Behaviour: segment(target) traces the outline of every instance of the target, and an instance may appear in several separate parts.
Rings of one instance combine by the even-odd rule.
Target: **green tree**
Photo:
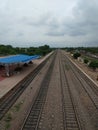
[[[90,61],[86,58],[84,60],[85,65],[86,64]]]
[[[73,56],[74,58],[75,59],[76,59],[82,55],[78,52],[76,52],[76,54],[75,52]]]
[[[97,70],[95,69],[98,68],[98,61],[96,60],[92,61],[91,61],[89,65],[89,67],[93,69],[93,70]]]
[[[15,47],[15,48],[10,45],[0,45],[0,55],[5,55],[18,54],[22,54],[35,55],[36,54],[45,56],[43,55],[45,55],[51,51],[53,50],[47,45],[42,46],[38,47],[33,47],[25,48]]]

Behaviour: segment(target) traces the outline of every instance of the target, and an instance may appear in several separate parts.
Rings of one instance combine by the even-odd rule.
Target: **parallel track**
[[[68,63],[71,68],[74,74],[77,78],[82,86],[83,86],[84,90],[85,90],[92,101],[97,110],[98,110],[98,87],[96,86],[92,83],[91,82],[85,75],[84,77],[84,74],[76,68],[76,66],[71,63],[67,57],[66,56],[67,65]]]
[[[55,59],[55,55],[54,58],[53,58],[51,63],[47,71],[46,75],[45,75],[43,80],[40,86],[40,88],[38,94],[37,94],[35,99],[32,104],[31,109],[28,115],[27,116],[27,117],[24,122],[22,127],[21,130],[37,130],[38,128],[38,126],[40,119],[44,104],[45,104],[45,102],[48,90],[49,84],[51,77],[54,65]]]
[[[79,121],[76,110],[75,109],[74,103],[72,97],[69,85],[67,80],[64,66],[62,61],[59,62],[60,66],[59,64],[60,68],[60,74],[61,80],[60,78],[61,82],[61,86],[62,98],[62,103],[63,109],[62,107],[63,111],[63,118],[64,130],[81,130],[80,122]]]
[[[80,90],[82,94],[83,93],[80,97],[82,96],[82,98],[84,94],[84,96],[87,95],[89,96],[86,96],[87,98],[88,103],[84,102],[86,101],[84,100],[81,98],[82,99],[81,102],[82,103],[83,101],[83,106],[84,106],[89,116],[90,121],[92,125],[95,128],[93,129],[98,129],[98,124],[97,126],[98,120],[98,90],[97,86],[94,85],[92,81],[91,82],[89,78],[88,80],[88,76],[87,78],[82,71],[81,71],[72,63],[71,62],[65,55],[62,56],[65,63],[64,66],[67,66],[70,70],[69,69],[70,76],[74,77],[70,79],[73,79],[73,82],[76,87],[74,88],[77,89],[78,93]],[[79,122],[83,122],[81,119],[83,119],[83,118],[79,116],[81,118],[80,120],[82,121]],[[78,115],[79,115],[79,111],[78,110]],[[78,82],[78,87],[77,85]],[[83,124],[82,125],[83,127]]]
[[[37,66],[39,67],[37,67],[29,74],[19,83],[6,95],[5,96],[4,98],[0,100],[0,121],[2,119],[7,112],[19,97],[28,86],[31,82],[36,76],[42,68],[46,63],[47,61],[50,57],[50,55],[48,58],[39,65]]]
[[[81,91],[81,87],[83,87],[83,89],[82,89],[85,94],[86,92],[88,96],[87,96],[91,103],[93,107],[92,106],[92,110],[89,111],[89,108],[87,108],[88,112],[87,110],[88,113],[93,113],[93,109],[97,111],[94,113],[98,112],[98,96],[97,98],[98,93],[98,89],[93,85],[91,85],[91,81],[90,81],[86,78],[85,78],[84,74],[73,65],[69,59],[65,57],[66,56],[62,53],[58,52],[59,54],[59,60],[60,78],[61,85],[62,103],[63,122],[63,126],[64,130],[84,130],[83,125],[80,120],[82,119],[81,114],[78,112],[80,111],[79,108],[77,113],[76,103],[73,96],[75,96],[72,91],[71,87],[69,84],[69,80],[66,73],[67,72],[66,68],[68,65],[71,69],[69,74],[73,74],[76,80],[73,82],[75,86],[77,82],[78,84],[79,82],[80,88],[78,87]],[[31,106],[30,110],[27,114],[27,116],[23,123],[21,130],[38,130],[38,128],[44,105],[46,100],[48,89],[52,74],[55,61],[56,52],[52,58],[52,59],[48,69],[40,86],[39,90],[35,96]],[[2,118],[9,109],[12,106],[22,93],[27,87],[39,72],[45,64],[46,62],[49,58],[41,64],[32,72],[22,81],[19,83],[15,90],[13,90],[9,97],[5,98],[1,101],[0,102],[0,119],[2,119]],[[94,123],[95,121],[95,125],[97,124],[97,120],[95,116]],[[67,65],[66,67],[64,66]],[[80,103],[82,103],[81,101]]]

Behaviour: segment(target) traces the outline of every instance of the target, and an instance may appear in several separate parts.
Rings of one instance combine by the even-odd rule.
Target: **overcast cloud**
[[[53,46],[59,47],[74,46],[98,46],[98,35],[97,37],[98,31],[98,0],[92,0],[94,1],[86,0],[0,0],[0,44],[6,44],[4,45],[10,44],[14,46],[26,47],[33,46],[38,46],[46,44]]]

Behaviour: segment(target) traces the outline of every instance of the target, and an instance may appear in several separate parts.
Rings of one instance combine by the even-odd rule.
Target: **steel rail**
[[[75,107],[72,95],[70,89],[70,87],[68,83],[65,70],[62,59],[62,54],[59,62],[60,66],[59,64],[60,68],[60,74],[61,80],[60,78],[61,82],[61,87],[62,99],[62,103],[63,109],[62,107],[63,111],[63,120],[64,120],[63,122],[64,126],[64,130],[80,130],[82,129],[80,123],[78,115],[76,110]]]
[[[68,61],[70,60],[66,57],[67,63],[67,65],[68,63],[71,68],[74,74],[77,78],[81,84],[84,89],[85,90],[92,101],[94,105],[96,108],[97,110],[98,108],[98,88],[94,86],[93,86],[90,84],[88,79],[83,76],[83,74],[80,74],[83,72],[79,73],[81,71],[78,72],[76,67],[70,62],[72,61]],[[81,78],[78,77],[82,76],[81,77]],[[88,87],[86,87],[87,84]],[[84,81],[84,79],[85,79],[85,80]],[[84,83],[85,83],[85,84],[84,85]]]
[[[28,86],[37,75],[44,66],[51,56],[51,55],[39,65],[31,72],[21,81],[11,90],[9,90],[11,91],[7,93],[0,101],[0,121],[2,119],[7,112],[16,101]]]
[[[27,115],[26,119],[25,119],[23,124],[21,130],[37,130],[38,128],[39,123],[41,115],[46,99],[47,94],[50,81],[54,65],[55,61],[55,56],[54,56],[50,65],[48,69],[46,74],[45,75],[43,80],[40,86],[40,88],[36,96],[34,101],[33,102],[30,110],[28,114]]]

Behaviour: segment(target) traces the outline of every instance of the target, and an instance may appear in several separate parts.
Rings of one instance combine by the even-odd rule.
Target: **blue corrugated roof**
[[[36,59],[40,57],[39,55],[32,55],[34,56],[25,55],[19,54],[21,55],[8,56],[9,57],[0,58],[0,63],[5,64],[17,63],[22,62],[28,62],[34,59]]]

